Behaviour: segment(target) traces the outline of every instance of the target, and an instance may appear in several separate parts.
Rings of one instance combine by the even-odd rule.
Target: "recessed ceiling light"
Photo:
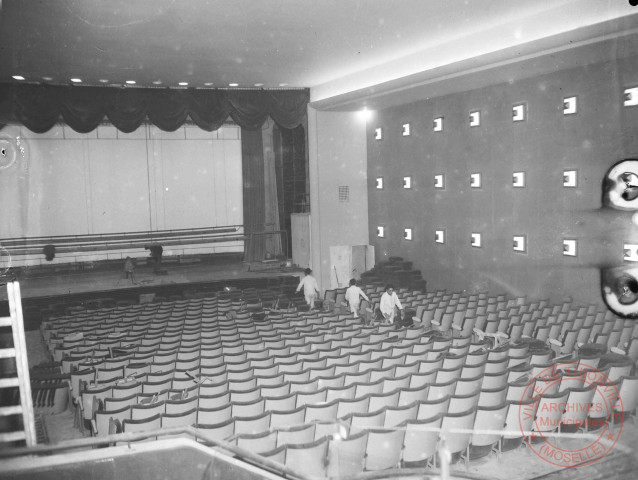
[[[237,83],[229,83],[229,86],[232,87],[238,87],[239,84]]]
[[[179,82],[179,85],[182,86],[187,86],[188,84],[188,82]]]
[[[11,77],[14,78],[12,79],[23,81],[21,80],[25,80],[26,79],[22,76],[18,75],[15,75]]]
[[[281,87],[285,87],[289,85],[286,83],[280,83],[279,86]]]
[[[137,83],[135,82],[137,81],[132,80],[126,80],[126,84],[132,85]]]
[[[81,83],[82,81],[81,79],[77,78],[70,78],[71,82],[76,83]]]
[[[102,83],[108,83],[108,79],[99,79],[99,82]]]
[[[162,83],[162,81],[160,80],[156,80],[152,82],[155,85],[161,85]]]
[[[260,87],[265,85],[262,83],[255,83],[254,86],[256,87]]]

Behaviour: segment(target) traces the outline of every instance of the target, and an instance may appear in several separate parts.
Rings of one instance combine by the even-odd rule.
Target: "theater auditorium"
[[[638,3],[633,0],[349,0],[193,1],[0,0],[0,479],[362,479],[634,479],[637,468],[638,330]]]

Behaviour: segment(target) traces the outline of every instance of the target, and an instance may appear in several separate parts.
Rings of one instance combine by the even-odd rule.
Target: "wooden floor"
[[[163,267],[166,271],[163,275],[155,274],[152,265],[140,265],[135,270],[135,284],[132,280],[124,278],[123,269],[123,262],[111,262],[103,266],[99,266],[92,270],[76,270],[61,267],[58,271],[25,268],[21,271],[14,272],[14,278],[20,282],[22,299],[96,292],[103,294],[107,292],[137,289],[142,290],[146,288],[170,285],[183,285],[212,282],[245,280],[246,281],[291,276],[304,276],[301,269],[281,266],[280,262],[266,263],[244,263],[239,256],[212,256],[197,263],[164,262]],[[0,300],[6,300],[6,290],[0,291]]]

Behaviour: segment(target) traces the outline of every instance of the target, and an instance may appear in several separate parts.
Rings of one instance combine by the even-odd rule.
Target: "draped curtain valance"
[[[267,90],[207,90],[185,89],[181,90],[133,88],[0,84],[0,123],[20,123],[36,133],[44,133],[61,120],[77,132],[87,133],[95,129],[106,117],[118,130],[129,133],[136,130],[146,119],[162,130],[175,131],[189,118],[203,130],[213,131],[219,128],[228,117],[243,128],[253,130],[259,128],[269,115],[280,127],[291,129],[303,123],[309,98],[308,90],[271,91]]]

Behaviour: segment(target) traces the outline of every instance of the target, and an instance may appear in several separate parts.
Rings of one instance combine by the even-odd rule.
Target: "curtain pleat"
[[[244,184],[243,191],[244,230],[247,238],[244,243],[244,261],[250,262],[263,260],[265,256],[265,235],[252,235],[258,232],[263,232],[265,220],[264,162],[262,134],[261,130],[251,130],[242,128],[241,134],[242,154],[242,175]]]
[[[106,117],[119,130],[129,133],[135,130],[147,119],[162,130],[173,131],[182,126],[189,117],[201,128],[207,131],[217,130],[229,116],[241,127],[248,130],[258,130],[269,116],[281,127],[291,129],[303,123],[309,98],[309,90],[280,91],[258,90],[190,90],[64,86],[0,84],[0,123],[20,123],[36,133],[44,133],[61,120],[78,132],[86,133],[96,128]]]

